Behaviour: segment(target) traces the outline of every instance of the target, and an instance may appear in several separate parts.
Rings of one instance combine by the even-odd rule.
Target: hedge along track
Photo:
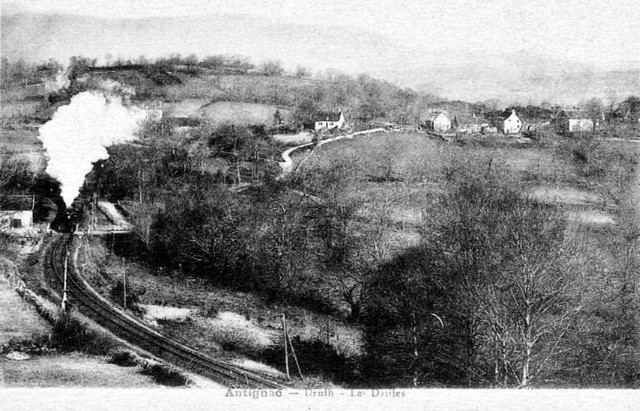
[[[94,290],[82,276],[78,275],[77,271],[68,259],[67,283],[68,291],[72,301],[77,305],[87,309],[87,313],[100,324],[122,338],[168,361],[211,379],[227,387],[269,388],[280,389],[289,388],[284,381],[262,376],[237,366],[207,356],[177,341],[163,335],[143,324],[122,310],[116,307]],[[46,259],[46,264],[54,273],[62,286],[63,283],[65,254],[69,253],[70,258],[73,245],[73,234],[64,234],[52,244]]]

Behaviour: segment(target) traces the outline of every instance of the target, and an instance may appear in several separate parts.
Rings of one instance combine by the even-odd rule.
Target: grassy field
[[[105,362],[104,358],[77,353],[73,354],[40,356],[23,361],[12,361],[0,357],[0,387],[79,387],[128,388],[144,388],[159,387],[151,375],[143,375],[139,367],[123,367]]]
[[[277,110],[284,121],[291,122],[291,114],[290,110],[279,108],[273,105],[236,102],[221,101],[208,104],[200,109],[201,114],[214,124],[230,123],[251,125],[256,124],[264,124],[270,127],[274,122],[274,116]]]
[[[363,220],[364,225],[375,225],[383,213],[388,222],[387,239],[392,250],[388,259],[420,240],[420,231],[437,212],[437,199],[448,190],[449,181],[454,178],[465,178],[473,173],[497,173],[520,189],[522,193],[546,202],[562,205],[573,212],[566,214],[576,221],[584,222],[590,218],[600,221],[611,221],[611,208],[597,185],[589,184],[561,154],[554,144],[543,147],[533,145],[527,148],[511,145],[507,139],[495,142],[494,146],[468,145],[461,146],[447,143],[419,133],[380,133],[328,144],[318,149],[304,163],[299,170],[299,174],[311,176],[324,173],[338,165],[346,171],[344,177],[347,187],[343,189],[345,195],[360,204],[358,214]],[[308,152],[295,154],[297,162],[307,156]],[[315,193],[322,198],[324,193]]]
[[[0,270],[0,347],[12,341],[46,337],[51,331],[49,324],[38,314],[32,306],[22,300],[14,290],[11,290]]]
[[[0,158],[10,159],[14,161],[24,161],[29,163],[32,172],[37,173],[44,170],[45,164],[44,150],[42,144],[38,138],[37,130],[29,128],[17,128],[13,129],[5,128],[0,128]]]

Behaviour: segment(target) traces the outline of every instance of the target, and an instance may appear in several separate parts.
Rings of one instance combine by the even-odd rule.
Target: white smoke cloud
[[[145,111],[124,106],[121,97],[109,96],[99,92],[83,92],[73,97],[69,105],[60,107],[51,120],[40,128],[40,139],[43,143],[48,158],[47,173],[61,182],[62,198],[68,207],[77,196],[87,174],[91,171],[93,162],[108,158],[107,146],[134,140],[136,132],[145,118]]]

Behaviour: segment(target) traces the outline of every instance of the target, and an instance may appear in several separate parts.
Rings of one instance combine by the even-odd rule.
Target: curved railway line
[[[169,338],[152,329],[113,305],[109,302],[90,286],[85,279],[78,275],[73,265],[69,263],[67,274],[67,283],[68,291],[72,301],[78,306],[83,307],[85,313],[113,333],[135,345],[140,347],[169,362],[173,363],[198,374],[205,376],[227,387],[240,388],[261,388],[284,389],[289,388],[285,382],[271,377],[265,377],[244,369],[207,356],[175,340]],[[64,234],[51,245],[45,263],[62,285],[63,279],[65,254],[70,253],[74,236],[70,234]]]

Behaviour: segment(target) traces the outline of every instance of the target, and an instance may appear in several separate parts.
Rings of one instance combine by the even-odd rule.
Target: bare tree
[[[439,247],[445,251],[445,265],[453,274],[460,289],[461,306],[471,322],[477,324],[476,333],[472,337],[481,357],[492,359],[493,371],[486,370],[495,383],[506,385],[514,383],[524,387],[528,386],[548,368],[561,351],[560,341],[564,338],[568,324],[575,319],[581,308],[581,303],[575,291],[577,273],[569,263],[563,237],[563,218],[559,211],[520,196],[508,188],[492,185],[497,183],[477,181],[459,188],[448,204],[453,217],[447,224],[439,241]]]

